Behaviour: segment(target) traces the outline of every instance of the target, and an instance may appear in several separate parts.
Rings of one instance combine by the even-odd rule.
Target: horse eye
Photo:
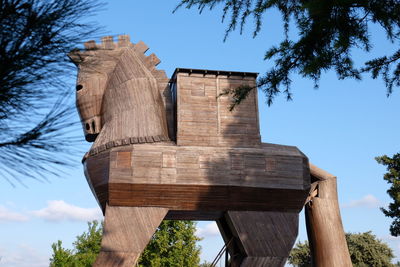
[[[76,90],[78,91],[84,88],[83,87],[83,86],[79,84],[79,85],[76,86]]]

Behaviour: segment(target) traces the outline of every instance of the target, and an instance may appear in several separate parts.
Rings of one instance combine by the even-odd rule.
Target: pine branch
[[[361,0],[335,1],[307,0],[309,1],[287,0],[283,1],[277,0],[181,0],[175,10],[183,7],[190,8],[197,6],[201,11],[206,7],[212,9],[220,3],[223,9],[222,20],[230,16],[224,37],[224,42],[239,22],[241,35],[248,17],[252,15],[255,28],[253,34],[255,38],[261,29],[263,17],[267,10],[274,9],[280,12],[283,19],[285,38],[277,47],[269,47],[264,60],[273,60],[275,67],[269,70],[259,78],[258,83],[266,94],[268,104],[272,104],[274,98],[282,91],[288,100],[292,99],[291,90],[291,76],[296,73],[305,78],[313,80],[316,88],[323,73],[329,70],[334,70],[340,79],[361,79],[361,73],[370,73],[374,79],[381,77],[385,83],[388,96],[393,92],[393,87],[400,87],[400,76],[399,51],[390,57],[385,56],[367,61],[363,67],[355,69],[352,54],[355,47],[369,53],[371,48],[369,24],[377,24],[386,32],[387,40],[396,45],[400,45],[400,2],[395,0],[365,1]],[[235,105],[240,103],[244,88],[237,88]],[[289,27],[294,27],[298,34],[293,40],[289,38]],[[292,64],[295,60],[296,64]]]
[[[73,133],[77,124],[74,108],[71,102],[72,95],[67,91],[74,91],[65,81],[74,74],[74,68],[67,58],[66,54],[75,48],[76,44],[93,37],[101,30],[94,24],[81,22],[92,15],[103,5],[96,0],[2,0],[0,4],[0,55],[0,118],[0,176],[13,184],[13,180],[22,183],[26,177],[32,178],[43,181],[47,180],[47,174],[59,175],[59,167],[72,164],[72,155],[77,154],[76,146],[79,139]]]

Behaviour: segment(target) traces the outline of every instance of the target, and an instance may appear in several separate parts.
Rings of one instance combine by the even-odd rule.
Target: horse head
[[[142,41],[136,44],[130,43],[129,36],[123,35],[118,37],[118,42],[114,42],[112,37],[103,37],[101,45],[91,41],[85,43],[85,51],[73,51],[68,55],[78,68],[78,75],[76,88],[77,94],[76,103],[81,119],[86,140],[94,143],[90,152],[97,153],[111,147],[133,143],[137,141],[143,143],[169,140],[164,101],[160,93],[160,76],[165,87],[165,72],[156,69],[155,66],[161,61],[153,54],[148,56],[144,55],[148,48]]]

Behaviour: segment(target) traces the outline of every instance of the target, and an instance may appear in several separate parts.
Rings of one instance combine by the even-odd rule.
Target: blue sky
[[[374,161],[374,157],[385,154],[391,155],[400,151],[398,139],[400,130],[398,106],[400,102],[400,93],[398,89],[387,99],[383,82],[365,77],[362,82],[350,80],[338,81],[334,73],[328,72],[323,76],[318,90],[313,89],[313,83],[294,75],[293,84],[294,101],[286,102],[283,96],[279,97],[271,107],[265,106],[263,93],[259,91],[259,105],[262,141],[272,143],[294,145],[304,152],[313,163],[338,177],[339,198],[344,227],[347,232],[362,232],[370,230],[393,248],[396,255],[400,259],[400,239],[390,237],[389,230],[390,220],[379,211],[379,207],[386,206],[390,200],[386,193],[388,186],[382,179],[385,169]],[[221,11],[217,10],[199,15],[196,10],[181,10],[172,14],[177,1],[154,1],[115,0],[109,2],[101,13],[89,19],[104,25],[108,34],[130,34],[133,43],[143,40],[162,61],[158,68],[166,70],[169,76],[179,67],[255,72],[262,73],[274,64],[262,60],[267,47],[278,42],[283,35],[279,17],[272,12],[268,13],[262,30],[256,39],[251,38],[252,23],[247,24],[243,36],[234,31],[224,44],[223,39],[226,24],[221,24]],[[51,244],[59,239],[69,248],[76,237],[86,229],[88,220],[101,218],[100,211],[87,185],[80,162],[81,155],[76,155],[77,165],[58,177],[48,177],[50,184],[26,180],[27,188],[20,186],[12,188],[4,179],[0,179],[1,190],[0,205],[0,267],[39,267],[48,266],[48,259],[51,254]],[[200,244],[203,248],[202,259],[211,260],[223,245],[214,224],[202,221],[198,226],[198,233],[205,238]],[[384,41],[384,35],[373,27],[374,44],[373,55],[383,55],[394,48]],[[306,232],[302,215],[298,239],[306,240]],[[367,59],[363,53],[355,51],[356,58],[362,62]],[[87,150],[91,144],[85,143],[82,135],[82,147]]]

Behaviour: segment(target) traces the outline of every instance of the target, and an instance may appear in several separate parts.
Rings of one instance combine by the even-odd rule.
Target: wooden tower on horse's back
[[[97,44],[92,41],[85,44],[87,50],[70,52],[70,57],[79,69],[77,87],[77,103],[87,141],[95,142],[83,159],[87,180],[105,215],[105,221],[101,252],[94,266],[133,266],[162,219],[187,220],[216,220],[230,255],[230,266],[255,267],[284,265],[297,236],[299,210],[303,208],[311,188],[310,171],[307,157],[295,147],[262,143],[259,129],[257,99],[257,90],[252,90],[244,102],[231,112],[229,108],[231,101],[230,96],[220,94],[243,85],[255,86],[257,73],[187,69],[177,68],[169,80],[164,72],[154,68],[160,61],[155,55],[145,56],[147,46],[142,42],[131,44],[128,36],[120,36],[117,44],[109,37],[103,38],[102,44]]]

